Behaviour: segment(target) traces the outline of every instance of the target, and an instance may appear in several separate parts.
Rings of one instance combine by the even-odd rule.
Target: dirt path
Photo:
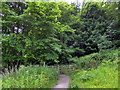
[[[61,90],[67,90],[67,89],[69,86],[70,81],[70,77],[63,74],[60,74],[59,76],[59,80],[57,84],[54,86],[52,90],[57,90],[57,88],[64,88]]]

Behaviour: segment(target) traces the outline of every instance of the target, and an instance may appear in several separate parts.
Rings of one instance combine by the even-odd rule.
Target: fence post
[[[60,74],[60,67],[61,66],[57,65],[57,68]]]
[[[73,70],[75,70],[74,66],[73,65]]]
[[[45,67],[45,63],[44,61],[43,67]]]

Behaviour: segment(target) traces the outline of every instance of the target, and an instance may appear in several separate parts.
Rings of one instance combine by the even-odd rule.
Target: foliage
[[[2,19],[3,25],[3,39],[2,37],[3,45],[3,63],[5,63],[3,66],[10,68],[11,67],[15,69],[15,66],[13,66],[13,64],[16,65],[19,69],[20,64],[26,64],[24,65],[33,64],[42,64],[42,62],[48,60],[53,60],[56,64],[58,57],[57,53],[60,53],[61,51],[61,45],[59,45],[59,40],[55,38],[54,37],[56,32],[57,32],[55,28],[56,28],[57,17],[61,16],[59,15],[60,11],[56,3],[55,2],[51,3],[47,2],[46,3],[42,2],[38,3],[34,2],[36,3],[5,3],[2,4],[4,8],[2,9],[3,15]],[[21,9],[25,9],[20,15],[19,10],[17,13],[16,10],[14,7],[16,7],[15,4],[20,4],[17,6],[19,6],[18,9],[20,9],[20,7],[19,5],[21,5],[25,4],[26,7]],[[26,28],[29,26],[31,28]],[[33,19],[32,21],[30,20]],[[49,6],[49,10],[48,8]]]
[[[75,62],[75,64],[76,68],[81,69],[82,68],[86,69],[97,68],[100,64],[102,62],[105,60],[105,61],[118,62],[119,58],[120,49],[119,48],[115,50],[103,50],[98,53],[95,53],[88,55],[78,58],[74,58],[71,60]]]
[[[112,80],[114,76],[117,77],[116,65],[119,63],[119,56],[120,36],[120,14],[119,16],[120,10],[120,2],[114,3],[92,2],[86,2],[80,9],[75,3],[69,4],[66,2],[32,2],[29,0],[30,2],[2,2],[2,7],[1,12],[2,19],[0,22],[2,22],[2,31],[1,35],[3,36],[0,40],[2,40],[2,49],[3,63],[3,67],[8,68],[9,72],[13,71],[15,72],[4,77],[4,83],[3,87],[9,88],[16,87],[21,88],[19,87],[30,88],[32,85],[32,88],[45,87],[46,84],[49,84],[49,81],[53,79],[53,82],[56,81],[57,72],[52,69],[45,68],[39,67],[23,67],[25,68],[19,70],[20,64],[27,66],[28,65],[37,65],[35,64],[43,65],[45,61],[46,65],[63,64],[67,64],[76,63],[76,67],[79,69],[83,68],[92,71],[81,72],[75,73],[74,77],[76,81],[73,80],[74,85],[70,86],[73,88],[77,88],[79,87],[77,78],[75,77],[79,77],[79,80],[84,84],[83,87],[116,87],[117,83],[117,78],[115,78],[116,81]],[[103,62],[107,62],[110,64],[99,64]],[[104,80],[100,79],[105,76]],[[95,70],[92,68],[98,68]],[[99,77],[95,77],[96,74]],[[95,80],[99,80],[96,83]],[[18,69],[19,71],[15,73]],[[46,1],[48,0],[43,0]],[[61,1],[63,0],[58,0]]]
[[[115,65],[114,64],[110,65],[111,66],[105,64],[105,66],[102,66],[102,65],[98,67],[98,68],[94,70],[94,69],[90,71],[86,71],[78,70],[75,72],[71,72],[71,74],[70,74],[72,78],[72,82],[71,83],[70,88],[74,88],[74,86],[78,87],[79,88],[118,88],[118,75],[117,66]],[[114,67],[112,66],[114,65]]]
[[[84,60],[80,60],[79,57],[97,52],[101,51],[103,49],[112,49],[119,47],[119,38],[120,34],[119,29],[120,31],[119,24],[119,2],[110,4],[111,3],[93,2],[88,2],[83,5],[80,9],[75,3],[69,4],[66,2],[2,2],[2,15],[1,13],[2,19],[2,30],[3,32],[1,33],[3,37],[2,40],[3,48],[2,46],[3,54],[2,52],[3,60],[3,66],[8,68],[10,70],[14,68],[14,72],[17,66],[17,68],[18,69],[20,65],[21,64],[27,65],[32,64],[38,64],[43,65],[44,62],[49,65],[54,64],[60,64],[67,63],[65,64],[76,62],[77,60],[88,64],[93,62],[88,59]],[[96,58],[100,56],[96,54],[92,54],[94,55],[90,57],[94,57]],[[102,61],[97,59],[93,61],[98,63]]]
[[[94,68],[90,69],[92,70],[85,70],[84,68],[78,69],[77,69],[74,71],[69,72],[68,75],[70,75],[72,79],[72,81],[70,85],[70,88],[118,88],[118,69],[119,59],[118,55],[119,53],[119,49],[117,49],[115,50],[110,51],[110,50],[103,51],[98,55],[98,53],[96,54],[94,54],[82,57],[82,58],[87,59],[89,58],[91,60],[93,59],[94,60],[96,55],[97,56],[99,56],[95,58],[98,59],[103,59],[101,64],[96,68],[98,69]],[[90,65],[89,63],[88,65]]]
[[[27,67],[21,67],[19,71],[15,73],[11,73],[10,75],[5,75],[7,76],[3,77],[3,82],[2,80],[3,86],[3,88],[49,88],[53,86],[56,82],[58,78],[58,72],[54,69],[45,67],[33,66],[29,66]]]
[[[2,89],[2,79],[0,77],[0,89]]]

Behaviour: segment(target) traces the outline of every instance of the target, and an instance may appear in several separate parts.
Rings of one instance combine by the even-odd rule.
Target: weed
[[[58,73],[55,69],[44,67],[29,66],[27,67],[22,67],[19,71],[15,73],[11,73],[11,74],[4,77],[3,78],[3,88],[48,88],[52,87],[52,86],[58,79]]]
[[[97,68],[92,68],[89,70],[84,68],[84,67],[80,69],[79,68],[74,71],[69,72],[68,75],[70,75],[72,79],[70,86],[70,88],[74,88],[75,87],[76,89],[76,84],[78,88],[118,88],[118,67],[119,59],[118,57],[119,49],[116,50],[110,50],[112,51],[108,50],[99,52],[101,53],[93,54],[89,55],[81,58],[80,60],[84,61],[82,62],[87,62],[87,60],[92,62],[93,61],[94,61],[96,57],[97,62],[98,61],[102,59],[101,64],[98,65]],[[89,64],[85,64],[85,65],[89,65],[90,63]],[[76,67],[78,64],[77,62],[77,64]],[[80,62],[81,64],[81,61]]]

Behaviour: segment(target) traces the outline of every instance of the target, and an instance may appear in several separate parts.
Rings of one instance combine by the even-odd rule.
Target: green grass
[[[84,68],[85,69],[96,68],[101,62],[105,60],[106,61],[111,61],[112,62],[113,61],[120,60],[120,56],[119,58],[120,54],[120,48],[113,50],[111,49],[107,50],[103,50],[98,53],[95,53],[88,55],[78,58],[75,58],[74,60],[76,64],[75,63],[76,68],[80,69]]]
[[[70,83],[70,88],[118,88],[118,73],[117,68],[116,66],[108,65],[106,66],[102,65],[100,66],[96,69],[90,70],[92,71],[79,70],[79,69],[75,71],[70,72],[69,75],[71,76],[72,80],[71,85]]]
[[[0,79],[0,90],[2,89],[2,79]]]
[[[120,53],[119,49],[115,49],[117,50],[111,50],[111,51],[109,50],[103,51],[99,53],[85,56],[85,57],[82,57],[82,59],[85,58],[87,60],[88,60],[88,56],[90,60],[88,61],[92,61],[92,57],[94,60],[96,56],[98,61],[100,59],[102,58],[102,63],[96,68],[92,68],[92,67],[89,69],[81,68],[81,67],[75,70],[76,71],[72,71],[66,74],[69,75],[72,79],[71,78],[70,88],[118,88],[118,65],[120,58],[118,57],[119,51]],[[78,66],[78,64],[75,65]],[[94,55],[94,59],[93,57]],[[85,62],[87,62],[86,60]],[[87,65],[89,65],[88,63]]]
[[[14,73],[11,74],[4,77],[3,78],[3,88],[49,88],[53,87],[53,86],[58,80],[58,71],[52,68],[43,67],[33,66],[30,66],[26,67],[22,67],[18,72]]]

